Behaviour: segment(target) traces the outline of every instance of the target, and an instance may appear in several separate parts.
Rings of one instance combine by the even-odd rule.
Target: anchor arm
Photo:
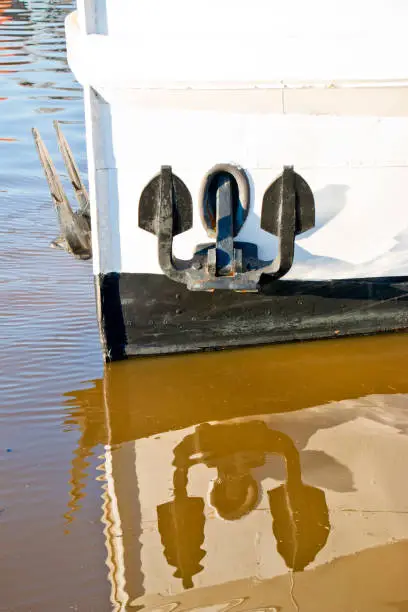
[[[158,250],[159,262],[162,269],[169,278],[177,282],[186,283],[186,270],[190,265],[191,262],[182,262],[173,256],[173,238],[175,234],[175,226],[174,219],[175,213],[174,190],[172,169],[168,166],[163,166],[161,170],[160,179],[160,191],[158,217]]]
[[[261,221],[261,228],[278,237],[278,252],[276,258],[268,265],[261,269],[260,285],[262,282],[262,276],[267,276],[269,281],[278,279],[286,275],[293,265],[295,246],[295,237],[300,234],[314,227],[315,223],[315,210],[313,194],[305,180],[293,170],[293,166],[285,166],[282,174],[265,192],[263,203]]]
[[[56,131],[58,145],[61,153],[70,179],[79,205],[79,209],[83,215],[90,217],[90,203],[88,193],[82,180],[76,163],[71,150],[57,120],[53,124]]]
[[[139,227],[157,236],[158,240],[158,259],[163,272],[172,280],[185,284],[187,283],[186,276],[188,268],[192,265],[192,261],[181,261],[173,256],[173,240],[175,236],[190,229],[192,225],[192,205],[191,196],[183,181],[173,173],[171,167],[163,166],[159,174],[154,177],[143,190],[139,204]]]
[[[276,232],[278,239],[278,252],[276,258],[267,266],[262,270],[262,274],[268,275],[269,279],[278,279],[285,275],[292,267],[294,255],[294,246],[296,231],[296,204],[295,175],[293,167],[285,167],[278,186],[279,192],[276,222]],[[265,197],[267,201],[268,196],[268,191]]]
[[[92,255],[90,223],[89,218],[79,213],[75,213],[72,209],[49,153],[37,129],[33,128],[32,132],[41,163],[43,167],[57,215],[61,232],[61,236],[53,243],[57,246],[61,246],[76,257],[80,259],[89,259]]]

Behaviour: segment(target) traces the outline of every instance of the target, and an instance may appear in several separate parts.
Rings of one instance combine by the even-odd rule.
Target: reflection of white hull
[[[71,392],[68,401],[70,428],[76,422],[82,433],[74,461],[72,497],[82,491],[81,480],[86,470],[77,465],[103,444],[105,449],[103,511],[112,602],[118,610],[131,610],[133,605],[163,612],[209,608],[222,612],[233,599],[238,612],[282,606],[282,612],[294,612],[290,586],[301,610],[325,612],[388,612],[385,602],[392,602],[396,610],[408,598],[405,562],[408,537],[408,489],[404,486],[408,448],[408,383],[405,366],[408,348],[405,335],[332,343],[328,342],[167,359],[130,360],[106,367],[104,377],[91,388]],[[182,578],[174,576],[176,557],[169,555],[169,525],[160,524],[158,508],[170,507],[187,480],[175,477],[175,471],[188,467],[187,497],[200,500],[206,524],[189,549],[190,536],[183,541],[190,558],[203,566],[202,571],[192,562],[194,588],[183,589]],[[214,479],[229,468],[248,467],[261,492],[256,505],[224,521],[212,495]],[[306,509],[300,548],[304,570],[292,574],[286,546],[293,537],[290,520],[282,531],[275,523],[277,512],[270,502],[292,475],[299,464],[302,486],[295,486],[289,507]],[[188,530],[180,530],[180,536],[192,534],[191,523]],[[205,431],[198,423],[209,423]]]
[[[237,521],[222,521],[208,502],[208,491],[217,471],[201,464],[192,469],[189,480],[188,495],[204,498],[206,523],[203,549],[207,552],[201,563],[203,570],[194,577],[194,589],[186,591],[165,558],[157,521],[157,507],[172,499],[173,450],[194,428],[138,440],[109,452],[107,497],[110,514],[105,516],[113,599],[119,610],[127,605],[144,606],[149,610],[171,610],[206,609],[227,610],[235,604],[238,610],[271,609],[294,610],[294,600],[303,610],[382,610],[378,604],[385,599],[397,603],[406,600],[408,594],[403,566],[408,544],[408,500],[405,488],[400,486],[404,475],[396,466],[403,466],[408,458],[407,421],[404,415],[406,400],[403,396],[375,396],[355,401],[346,401],[296,412],[229,421],[235,423],[265,422],[270,430],[280,431],[296,440],[301,461],[303,482],[324,492],[329,512],[330,532],[326,543],[304,572],[291,573],[278,551],[272,532],[272,521],[266,492],[281,486],[286,473],[278,456],[269,455],[263,466],[253,473],[261,483],[263,494],[258,509]],[[378,586],[372,576],[380,571]],[[242,460],[238,448],[235,462]]]
[[[277,257],[277,237],[261,228],[263,198],[268,187],[281,175],[284,166],[293,166],[315,194],[316,226],[297,237],[293,265],[284,280],[378,279],[408,275],[408,220],[406,188],[408,181],[408,74],[405,63],[408,47],[403,26],[408,18],[408,8],[404,0],[368,2],[336,2],[329,10],[322,0],[303,3],[297,0],[273,3],[263,0],[252,2],[221,0],[192,4],[186,0],[167,1],[106,0],[96,4],[88,0],[78,0],[78,12],[67,17],[66,26],[69,64],[85,90],[90,193],[92,213],[94,273],[99,275],[101,302],[106,303],[103,279],[110,274],[126,275],[135,295],[144,294],[147,301],[156,302],[157,296],[139,275],[163,277],[164,266],[159,261],[157,236],[140,227],[139,201],[144,189],[165,164],[184,182],[192,198],[192,227],[174,238],[173,255],[181,260],[190,260],[198,245],[209,241],[201,219],[203,180],[215,164],[228,163],[243,169],[250,183],[250,212],[236,239],[257,245],[259,260],[270,261]],[[131,322],[140,320],[139,302],[123,317]],[[139,336],[130,340],[131,353],[143,351]],[[120,301],[124,310],[132,299],[120,289]],[[405,326],[388,324],[376,324],[372,331]],[[223,345],[218,339],[189,349]],[[175,300],[169,302],[169,314],[178,309]],[[158,343],[151,352],[169,352]],[[254,342],[265,341],[264,329]],[[367,331],[357,325],[354,333]]]

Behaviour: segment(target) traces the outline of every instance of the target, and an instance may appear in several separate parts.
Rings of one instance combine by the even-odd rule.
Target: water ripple
[[[70,72],[66,60],[64,33],[64,18],[74,7],[74,1],[46,0],[8,0],[0,3],[0,152],[2,163],[0,170],[0,268],[0,318],[2,349],[0,357],[1,422],[12,428],[16,424],[52,420],[59,421],[63,394],[78,385],[83,378],[84,370],[88,369],[90,378],[101,371],[101,354],[96,324],[92,264],[74,261],[66,254],[49,248],[49,244],[58,234],[56,219],[49,193],[31,136],[31,127],[37,127],[43,135],[70,194],[68,178],[57,148],[52,126],[53,119],[60,120],[85,180],[86,168],[82,90]]]

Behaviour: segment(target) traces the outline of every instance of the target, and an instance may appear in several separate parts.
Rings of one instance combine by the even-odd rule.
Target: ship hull
[[[243,346],[248,346],[399,331],[408,329],[408,277],[397,277],[327,281],[281,281],[265,285],[260,293],[239,293],[231,291],[210,292],[192,292],[162,275],[111,273],[95,277],[102,343],[107,361],[134,356],[217,350]]]
[[[105,358],[109,361],[136,355],[153,355],[396,331],[408,328],[406,301],[408,282],[408,212],[406,190],[408,182],[408,80],[405,61],[408,45],[404,29],[408,12],[406,3],[341,3],[334,21],[324,1],[281,3],[254,0],[256,4],[216,2],[217,20],[204,2],[193,8],[188,1],[138,3],[130,0],[78,1],[78,11],[65,20],[69,64],[84,90],[93,262],[100,329]],[[220,186],[227,168],[231,185],[228,196],[213,195],[213,179]],[[222,62],[227,48],[230,60]]]

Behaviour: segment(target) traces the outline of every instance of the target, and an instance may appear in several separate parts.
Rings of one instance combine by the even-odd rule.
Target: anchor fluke
[[[144,189],[140,199],[139,214],[139,227],[158,236],[160,229],[160,204],[162,196],[163,184],[163,170],[162,173],[155,176]],[[176,236],[191,229],[193,223],[192,214],[192,201],[190,193],[183,181],[169,170],[170,175],[170,187],[172,203],[172,235]]]
[[[41,163],[43,167],[57,215],[61,233],[59,237],[53,241],[51,246],[64,249],[79,259],[88,259],[92,257],[91,234],[91,228],[89,210],[89,198],[81,179],[70,148],[58,125],[54,123],[57,133],[58,143],[80,207],[77,211],[73,211],[62,185],[61,181],[47,149],[37,129],[33,127],[32,132]]]
[[[264,195],[261,219],[261,228],[266,231],[274,235],[279,236],[281,231],[283,217],[282,212],[282,208],[287,208],[293,217],[294,233],[298,235],[314,227],[315,223],[315,206],[313,193],[308,184],[301,176],[294,171],[293,167],[289,166],[284,168],[283,173],[269,186]],[[293,213],[290,209],[291,206],[287,204],[292,200]]]

